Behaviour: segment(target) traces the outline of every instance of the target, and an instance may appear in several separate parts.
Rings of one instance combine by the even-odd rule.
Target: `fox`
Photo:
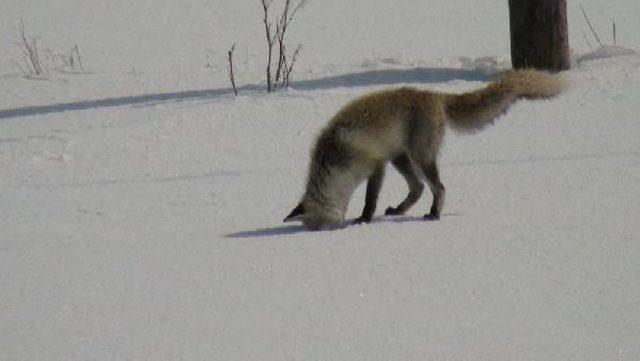
[[[425,180],[432,194],[432,201],[429,213],[422,217],[426,220],[438,220],[442,214],[445,197],[445,189],[439,177],[438,156],[447,126],[461,133],[476,133],[507,112],[513,103],[521,99],[531,100],[552,98],[562,92],[566,84],[560,75],[538,70],[508,70],[496,80],[479,89],[460,94],[455,94],[405,87],[377,91],[357,98],[339,110],[318,135],[312,148],[305,190],[300,201],[286,217],[283,222],[299,220],[311,231],[342,226],[345,222],[345,216],[350,199],[358,185],[367,180],[364,207],[360,216],[354,220],[353,224],[370,222],[375,212],[385,172],[386,163],[390,162],[406,181],[409,190],[407,195],[396,207],[388,207],[384,212],[386,216],[402,215],[418,201],[423,193]]]

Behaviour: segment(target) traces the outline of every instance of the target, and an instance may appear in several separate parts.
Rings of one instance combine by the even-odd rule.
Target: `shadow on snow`
[[[282,226],[266,228],[262,228],[250,231],[244,231],[228,234],[224,237],[231,238],[256,238],[277,236],[288,235],[305,232],[308,232],[307,228],[301,225],[290,225],[286,226]]]
[[[419,216],[386,216],[376,217],[368,224],[352,224],[350,220],[338,226],[329,229],[325,229],[318,231],[311,231],[303,225],[288,225],[272,227],[260,228],[255,230],[235,232],[225,235],[226,238],[260,238],[278,236],[291,235],[301,233],[317,233],[330,232],[343,229],[350,229],[357,228],[362,229],[371,228],[373,224],[408,223],[432,223],[438,221],[432,221],[426,220]],[[444,213],[441,217],[454,217],[461,216],[463,213]]]
[[[293,81],[290,88],[301,91],[323,90],[344,87],[359,87],[380,85],[448,82],[454,80],[479,81],[488,81],[494,78],[496,74],[478,69],[438,68],[415,68],[411,69],[398,69],[378,70],[307,80]],[[226,96],[230,96],[234,93],[231,88],[196,90],[179,92],[159,93],[134,96],[118,97],[48,105],[23,107],[10,109],[0,110],[0,119],[91,109],[174,101],[214,99]],[[237,88],[242,93],[261,91],[265,87],[259,84],[251,84]]]

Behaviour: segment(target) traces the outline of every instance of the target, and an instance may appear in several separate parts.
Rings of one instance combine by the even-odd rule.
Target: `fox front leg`
[[[376,209],[378,196],[379,194],[384,176],[384,165],[378,165],[371,176],[368,179],[366,190],[365,205],[361,216],[354,220],[353,224],[357,224],[365,222],[366,223],[370,222]]]

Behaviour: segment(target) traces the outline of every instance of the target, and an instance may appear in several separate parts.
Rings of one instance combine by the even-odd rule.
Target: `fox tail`
[[[561,76],[535,70],[519,70],[508,72],[496,81],[483,88],[463,94],[444,94],[444,103],[449,125],[455,130],[463,132],[473,132],[478,131],[505,113],[513,103],[520,99],[547,99],[559,94],[565,87],[565,83]]]

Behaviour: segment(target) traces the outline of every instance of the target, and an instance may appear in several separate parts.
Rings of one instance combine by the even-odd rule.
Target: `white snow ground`
[[[240,84],[260,83],[263,55],[258,2],[70,1],[43,3],[3,1],[1,14],[0,143],[0,360],[17,360],[640,360],[640,56],[586,57],[566,74],[574,86],[552,101],[519,103],[492,127],[472,137],[449,132],[441,157],[442,177],[449,194],[441,222],[421,222],[430,201],[428,195],[403,218],[378,218],[371,224],[324,232],[306,232],[299,226],[280,223],[302,192],[310,145],[319,128],[346,101],[374,89],[404,84],[455,92],[482,86],[490,77],[484,70],[501,66],[508,57],[507,5],[500,1],[352,1],[309,1],[291,34],[305,45],[296,73],[301,80],[290,91],[267,95],[250,86],[237,98],[228,95],[225,58],[228,45],[238,40]],[[22,17],[29,32],[42,36],[40,43],[62,50],[78,43],[89,71],[52,70],[41,79],[25,79],[13,64],[20,52],[14,44],[17,19]],[[637,1],[618,0],[600,4],[596,0],[583,2],[601,32],[615,18],[619,45],[640,50]],[[586,27],[575,3],[570,2],[571,46],[579,56],[589,51],[581,33]],[[399,202],[406,191],[404,183],[390,168],[378,208]],[[364,200],[361,188],[352,200],[349,217],[357,216]]]

